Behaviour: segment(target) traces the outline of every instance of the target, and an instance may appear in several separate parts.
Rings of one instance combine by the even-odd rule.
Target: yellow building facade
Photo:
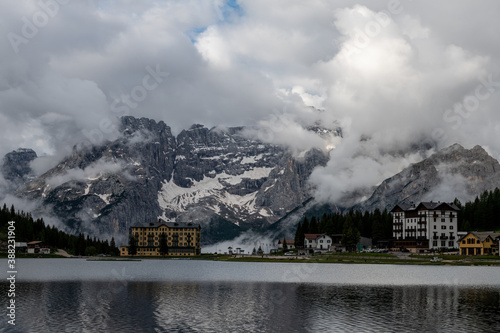
[[[192,256],[201,254],[201,225],[193,223],[165,222],[160,220],[159,222],[151,223],[147,226],[134,226],[130,228],[130,237],[134,237],[136,244],[137,256],[159,256],[164,255],[169,256]],[[162,254],[160,250],[160,243],[162,234],[165,234],[167,252]],[[129,256],[129,246],[120,246],[120,256]]]
[[[465,255],[498,255],[498,240],[500,236],[500,233],[488,232],[470,232],[461,238],[459,242],[460,250],[460,254]]]

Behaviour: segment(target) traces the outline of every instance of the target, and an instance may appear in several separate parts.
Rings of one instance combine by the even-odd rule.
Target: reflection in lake
[[[500,288],[487,288],[428,286],[346,286],[300,283],[242,282],[93,282],[75,281],[50,283],[32,282],[18,284],[17,324],[13,332],[217,332],[316,332],[320,331],[337,332],[494,332],[500,329]],[[0,293],[5,294],[7,285],[2,282]],[[4,320],[0,327],[7,327]]]

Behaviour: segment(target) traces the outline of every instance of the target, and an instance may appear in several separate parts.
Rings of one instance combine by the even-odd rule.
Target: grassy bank
[[[284,257],[266,256],[231,257],[227,255],[217,257],[213,260],[220,261],[247,262],[267,262],[296,263],[331,263],[354,264],[386,264],[409,265],[444,265],[473,266],[477,265],[500,266],[500,257],[477,257],[451,256],[444,255],[440,256],[443,260],[439,262],[431,262],[432,256],[411,256],[404,258],[399,258],[395,255],[391,254],[363,253],[344,253],[342,254],[332,254],[316,255],[311,257],[295,256]]]
[[[41,254],[21,253],[16,253],[15,256],[16,259],[23,258],[65,258],[65,257],[60,255],[54,254]],[[0,258],[6,258],[8,257],[8,253],[6,252],[0,252]]]
[[[202,260],[215,261],[238,262],[266,262],[271,263],[275,262],[284,263],[316,263],[367,264],[386,264],[409,265],[446,265],[469,266],[500,266],[500,257],[496,256],[472,256],[450,255],[437,255],[433,256],[425,255],[412,255],[402,258],[390,253],[343,253],[339,254],[325,254],[310,256],[276,256],[272,255],[256,256],[239,256],[221,255],[205,254],[197,256],[188,257],[184,256],[180,257],[172,257],[134,256],[122,257],[100,258],[88,258],[89,261],[136,261],[152,259],[157,260]],[[53,254],[48,255],[36,254],[16,254],[16,258],[63,258],[65,257]],[[435,256],[443,260],[439,262],[433,262],[429,261]],[[0,258],[7,258],[7,253],[0,253]]]

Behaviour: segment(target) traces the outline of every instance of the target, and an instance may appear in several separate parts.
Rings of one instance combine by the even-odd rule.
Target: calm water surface
[[[1,316],[0,331],[11,332],[498,332],[500,328],[500,267],[469,267],[321,264],[263,263],[238,263],[178,260],[146,260],[138,262],[91,262],[80,259],[19,259],[18,264],[18,279],[16,283],[16,327],[7,326],[7,316]],[[0,283],[0,293],[6,301],[7,283]],[[0,260],[2,276],[6,274],[7,260]]]

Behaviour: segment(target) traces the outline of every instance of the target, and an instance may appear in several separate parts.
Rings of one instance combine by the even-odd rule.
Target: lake
[[[0,324],[1,332],[497,332],[500,328],[500,267],[478,267],[333,264],[220,262],[187,260],[99,261],[87,261],[83,259],[18,259],[16,289],[16,326],[7,325],[7,316],[3,315]],[[8,283],[0,283],[3,305],[7,306]],[[7,261],[3,258],[0,263],[3,268],[2,281],[6,281]]]

